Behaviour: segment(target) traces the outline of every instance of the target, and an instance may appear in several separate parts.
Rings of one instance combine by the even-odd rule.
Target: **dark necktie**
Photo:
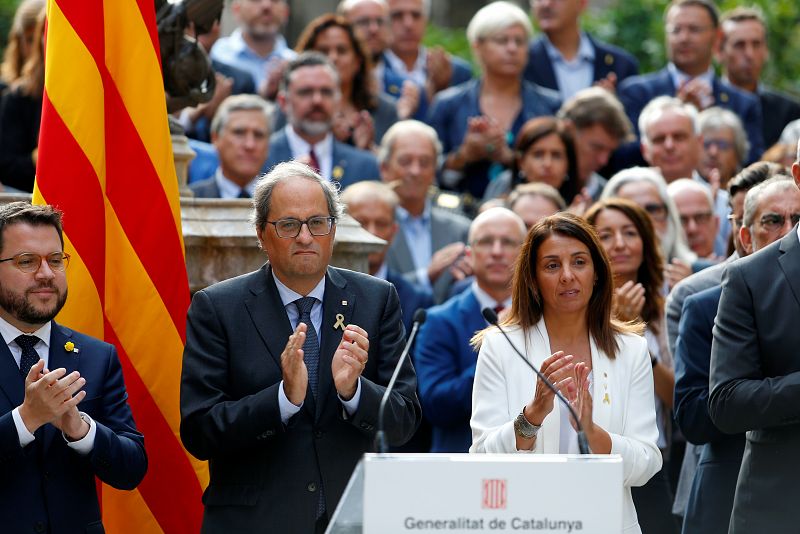
[[[315,399],[317,394],[319,359],[320,352],[319,343],[316,331],[311,320],[310,313],[314,304],[317,299],[313,297],[303,297],[294,301],[299,313],[299,322],[305,323],[307,326],[306,338],[303,346],[304,356],[304,361],[307,367],[309,384]]]
[[[317,174],[321,174],[319,161],[312,146],[309,153],[310,166]]]
[[[316,331],[311,320],[310,313],[314,304],[317,299],[313,297],[303,297],[294,301],[300,316],[299,321],[307,325],[306,339],[303,346],[304,358],[308,373],[308,381],[315,399],[317,398],[319,359],[320,352],[318,339]],[[325,513],[325,499],[321,480],[320,478],[317,507],[317,520]]]
[[[26,377],[32,366],[37,363],[40,358],[34,347],[40,339],[36,336],[32,335],[20,335],[15,340],[17,344],[22,350],[20,361],[20,373],[23,378]]]
[[[238,198],[243,199],[249,199],[252,197],[251,196],[247,190],[243,188],[242,188],[238,196]]]

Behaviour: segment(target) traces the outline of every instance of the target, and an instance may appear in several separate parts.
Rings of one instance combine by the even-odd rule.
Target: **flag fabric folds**
[[[68,272],[69,298],[57,321],[116,345],[122,363],[126,385],[137,426],[144,435],[149,464],[147,476],[135,492],[124,492],[105,486],[100,489],[103,520],[108,532],[135,532],[198,533],[202,516],[201,494],[208,481],[207,467],[184,451],[179,438],[179,385],[189,293],[180,220],[180,204],[166,111],[153,0],[48,0],[45,58],[45,83],[34,202],[55,205],[64,212],[65,247],[72,257]]]

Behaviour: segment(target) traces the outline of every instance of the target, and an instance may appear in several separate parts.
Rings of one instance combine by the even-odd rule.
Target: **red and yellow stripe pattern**
[[[68,274],[70,296],[58,320],[67,326],[117,345],[136,424],[145,436],[150,469],[137,491],[123,492],[102,486],[103,521],[108,532],[198,533],[202,516],[201,492],[208,482],[207,465],[188,455],[179,439],[179,385],[189,294],[180,219],[179,196],[166,111],[153,0],[48,0],[44,97],[34,202],[52,204],[63,210],[66,248],[73,257]]]

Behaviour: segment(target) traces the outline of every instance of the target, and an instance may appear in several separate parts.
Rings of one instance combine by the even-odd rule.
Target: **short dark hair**
[[[786,169],[782,165],[771,162],[757,162],[748,166],[742,170],[731,179],[728,184],[728,192],[731,199],[740,192],[746,192],[753,187],[775,175],[786,173]]]
[[[62,222],[62,212],[58,209],[49,205],[33,205],[27,202],[21,201],[17,201],[0,206],[0,250],[2,250],[4,232],[7,227],[16,224],[26,224],[34,226],[53,226],[57,231],[63,250],[64,244]]]
[[[287,63],[281,79],[279,90],[285,93],[288,88],[292,74],[297,70],[301,68],[308,67],[323,66],[328,68],[331,72],[334,78],[335,84],[338,90],[339,84],[339,76],[335,66],[327,56],[315,51],[306,51],[301,53],[296,57]]]
[[[576,129],[585,129],[599,124],[611,136],[621,142],[633,140],[633,128],[622,104],[613,93],[599,87],[590,87],[580,91],[564,103],[557,114],[558,118],[572,123]]]
[[[666,20],[667,15],[673,7],[688,7],[690,6],[703,8],[707,11],[712,21],[713,28],[718,28],[720,23],[720,13],[716,4],[711,0],[672,0],[667,6],[664,12],[664,19]]]
[[[520,184],[526,183],[526,179],[520,175],[520,162],[525,156],[529,149],[543,139],[556,134],[564,148],[567,162],[567,174],[558,190],[566,202],[571,202],[578,192],[577,183],[578,168],[574,137],[571,129],[566,127],[564,122],[552,116],[544,116],[530,119],[521,127],[517,135],[514,148],[515,152],[515,157],[511,166],[512,176],[511,184],[512,188]]]

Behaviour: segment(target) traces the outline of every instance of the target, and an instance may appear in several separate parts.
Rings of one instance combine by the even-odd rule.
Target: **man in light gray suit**
[[[429,191],[434,181],[437,164],[442,148],[435,130],[426,124],[413,120],[396,122],[384,135],[378,155],[382,180],[394,189],[401,201],[397,209],[397,218],[400,228],[388,251],[387,259],[389,268],[404,275],[409,280],[423,287],[432,288],[435,302],[440,303],[447,299],[453,282],[464,278],[472,274],[472,269],[464,255],[470,221],[465,217],[433,206],[429,196]]]
[[[768,222],[780,228],[793,227],[784,237],[756,253],[730,264],[723,275],[721,300],[715,322],[711,357],[709,411],[712,420],[719,429],[728,433],[747,432],[744,456],[737,483],[729,534],[752,532],[790,532],[796,530],[800,517],[800,486],[795,478],[800,465],[800,355],[797,348],[800,344],[800,235],[797,224],[800,214],[782,208],[760,216],[762,224]],[[800,188],[800,149],[798,159],[791,168],[795,183]]]

